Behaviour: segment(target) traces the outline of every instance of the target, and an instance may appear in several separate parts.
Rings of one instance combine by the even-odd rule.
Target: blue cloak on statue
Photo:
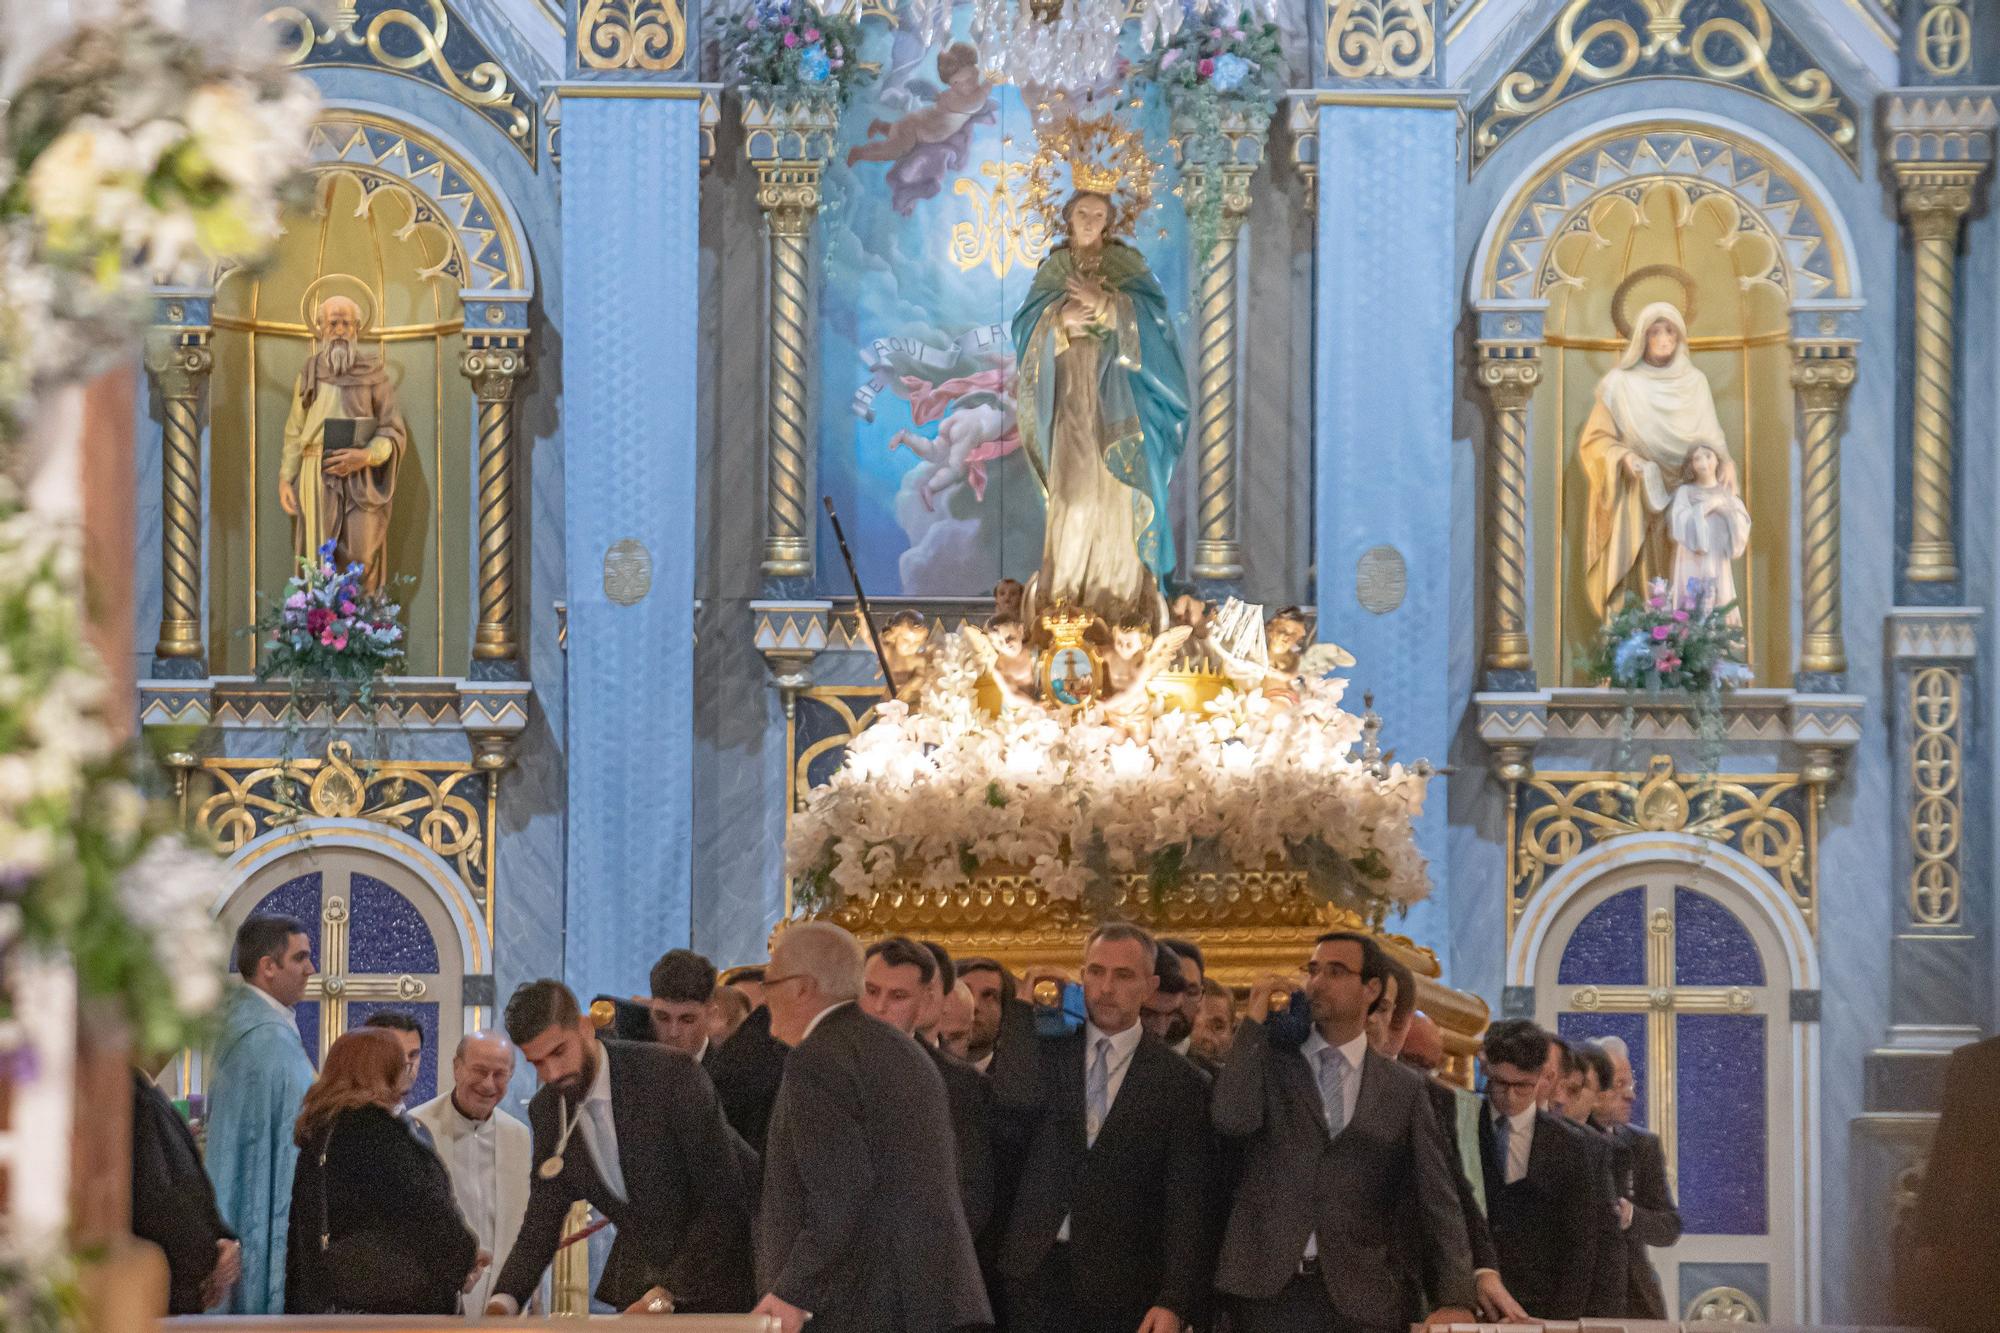
[[[296,1157],[293,1130],[302,1100],[316,1076],[293,1018],[258,990],[234,982],[223,1014],[221,1031],[209,1055],[205,1166],[214,1186],[219,1211],[241,1240],[242,1276],[223,1311],[230,1314],[283,1314],[286,1240]]]
[[[1164,579],[1177,563],[1167,493],[1183,448],[1190,401],[1185,368],[1164,293],[1136,248],[1109,240],[1096,255],[1079,256],[1065,245],[1051,250],[1011,326],[1017,355],[1018,418],[1024,453],[1048,496],[1049,523],[1035,597],[1043,606],[1067,600],[1114,621],[1155,611]],[[1071,276],[1094,276],[1111,296],[1109,319],[1083,338],[1071,338],[1061,316]]]

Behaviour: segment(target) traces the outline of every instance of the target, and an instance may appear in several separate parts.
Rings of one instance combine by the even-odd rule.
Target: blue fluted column
[[[695,531],[697,492],[696,416],[700,90],[692,86],[598,84],[563,89],[562,255],[570,319],[562,346],[569,626],[569,795],[565,967],[568,981],[584,993],[642,991],[651,962],[690,937]]]
[[[1451,524],[1453,337],[1456,309],[1452,246],[1458,112],[1448,93],[1322,94],[1318,117],[1317,286],[1315,328],[1315,564],[1320,638],[1340,643],[1355,654],[1349,707],[1359,710],[1361,691],[1371,691],[1385,723],[1382,742],[1402,759],[1447,762],[1456,713],[1448,684],[1452,649]],[[1443,894],[1449,886],[1443,779],[1438,779],[1418,829],[1438,891],[1393,928],[1449,956]]]

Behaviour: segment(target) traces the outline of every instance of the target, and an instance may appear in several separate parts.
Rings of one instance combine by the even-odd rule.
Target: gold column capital
[[[754,163],[758,176],[757,204],[765,214],[773,235],[804,238],[809,232],[822,201],[821,181],[826,164],[824,160],[806,161],[767,161]]]
[[[1899,207],[1918,240],[1954,240],[1963,218],[1972,206],[1974,189],[1986,171],[1985,163],[1892,162],[1892,170],[1897,184]]]
[[[525,334],[504,340],[485,339],[485,345],[470,346],[461,354],[460,371],[471,383],[477,400],[483,403],[511,400],[529,369],[529,359],[525,344]]]
[[[1481,346],[1478,378],[1497,409],[1505,411],[1523,409],[1540,381],[1542,373],[1538,354],[1528,355],[1507,355],[1489,344]]]

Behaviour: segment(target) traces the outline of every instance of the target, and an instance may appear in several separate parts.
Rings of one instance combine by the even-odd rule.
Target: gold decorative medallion
[[[1087,642],[1085,636],[1095,619],[1087,613],[1072,613],[1059,609],[1041,617],[1042,630],[1050,642],[1040,662],[1039,679],[1043,698],[1067,710],[1078,709],[1098,699],[1104,692],[1105,670],[1102,658]]]

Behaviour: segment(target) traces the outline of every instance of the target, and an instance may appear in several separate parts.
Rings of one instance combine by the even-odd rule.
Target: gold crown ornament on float
[[[1102,195],[1111,202],[1110,234],[1129,237],[1152,204],[1154,163],[1146,151],[1143,132],[1111,114],[1088,118],[1073,113],[1036,132],[1038,148],[1030,162],[1027,189],[1029,206],[1051,236],[1065,233],[1064,207],[1078,192]],[[1138,110],[1141,104],[1133,102],[1130,109]]]

